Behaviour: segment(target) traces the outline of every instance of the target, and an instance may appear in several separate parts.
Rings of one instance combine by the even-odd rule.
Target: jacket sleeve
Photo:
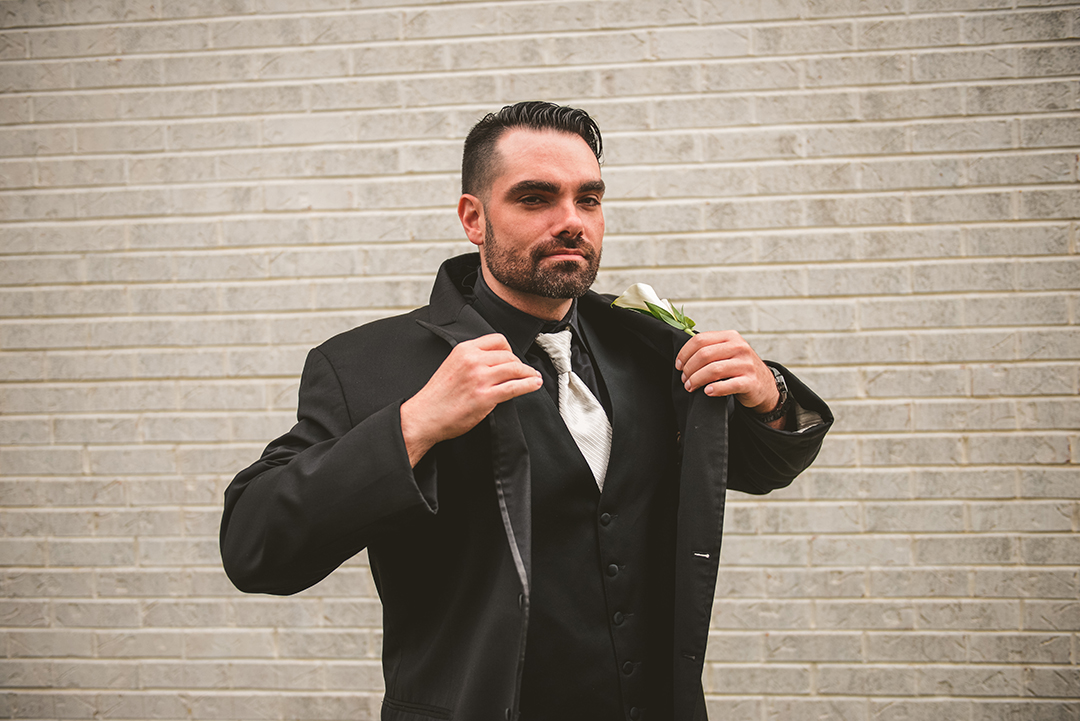
[[[752,494],[763,494],[788,485],[817,458],[823,438],[833,423],[833,416],[828,406],[790,371],[777,363],[768,362],[782,372],[790,392],[799,406],[820,416],[822,422],[800,431],[775,430],[757,419],[753,413],[732,400],[734,408],[730,421],[728,488]]]
[[[360,551],[379,533],[400,523],[404,517],[436,513],[433,467],[424,461],[412,470],[400,429],[400,401],[356,421],[351,417],[335,370],[320,349],[310,351],[300,383],[297,423],[290,431],[271,443],[257,462],[237,475],[226,490],[219,544],[226,573],[240,591],[289,595],[314,585],[346,560]]]

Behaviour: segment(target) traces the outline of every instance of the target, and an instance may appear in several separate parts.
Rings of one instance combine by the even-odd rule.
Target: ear
[[[475,245],[482,248],[486,233],[486,228],[483,205],[478,197],[468,194],[464,194],[459,198],[458,211],[459,218],[469,240]]]

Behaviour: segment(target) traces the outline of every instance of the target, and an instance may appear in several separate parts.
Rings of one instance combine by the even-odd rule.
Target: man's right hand
[[[505,337],[500,334],[490,334],[457,344],[424,387],[414,396],[402,404],[400,414],[402,431],[410,463],[414,467],[433,445],[462,435],[474,427],[501,402],[539,389],[543,382],[539,371],[520,361],[513,353]]]

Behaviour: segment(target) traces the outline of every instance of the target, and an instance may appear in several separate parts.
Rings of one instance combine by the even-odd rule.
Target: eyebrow
[[[535,192],[540,192],[554,194],[559,192],[559,185],[551,182],[539,180],[523,180],[510,187],[507,192],[508,195],[515,195],[520,193]],[[603,180],[597,180],[584,182],[578,188],[577,193],[597,192],[603,194],[606,188],[605,184]]]

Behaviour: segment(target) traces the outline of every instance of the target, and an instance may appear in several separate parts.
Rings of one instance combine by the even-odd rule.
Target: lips
[[[593,248],[587,242],[582,239],[578,239],[568,246],[564,241],[544,247],[537,248],[535,252],[536,257],[558,260],[562,260],[581,259],[590,260],[594,254]]]

